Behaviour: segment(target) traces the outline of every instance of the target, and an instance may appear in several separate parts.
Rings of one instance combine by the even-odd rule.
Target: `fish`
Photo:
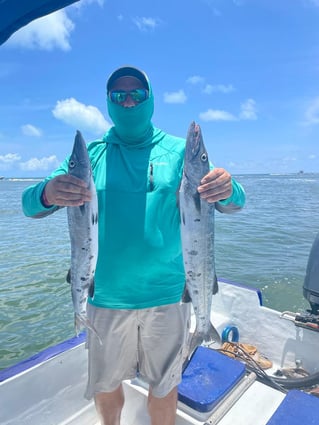
[[[218,291],[218,285],[215,266],[214,241],[214,219],[215,205],[201,198],[197,189],[200,185],[201,179],[211,170],[207,152],[204,143],[200,126],[192,121],[188,130],[185,149],[183,173],[179,191],[179,207],[180,211],[182,251],[185,275],[185,289],[183,301],[191,300],[196,320],[195,330],[189,342],[188,353],[188,359],[197,347],[205,342],[214,342],[221,343],[220,335],[210,320],[211,314],[212,298]]]
[[[74,311],[74,322],[76,335],[80,333],[81,328],[87,328],[93,331],[97,335],[96,330],[89,321],[87,315],[87,302],[88,296],[93,296],[94,290],[94,276],[96,267],[98,252],[98,200],[92,172],[91,164],[86,145],[84,140],[80,131],[77,131],[75,137],[72,153],[69,159],[68,166],[68,174],[76,177],[84,181],[92,196],[90,201],[86,202],[80,206],[71,206],[67,207],[67,215],[71,249],[71,265],[68,273],[67,280],[71,285],[71,292]]]

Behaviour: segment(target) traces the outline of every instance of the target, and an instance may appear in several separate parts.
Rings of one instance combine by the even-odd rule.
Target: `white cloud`
[[[319,124],[319,97],[318,97],[314,99],[313,99],[309,105],[305,112],[305,124],[308,125],[314,125]]]
[[[197,75],[196,75],[189,77],[186,81],[187,83],[195,85],[197,84],[204,83],[205,80],[204,77]]]
[[[164,95],[164,102],[167,103],[177,103],[182,104],[180,103],[185,103],[187,99],[187,97],[184,91],[183,90],[179,90],[179,91],[168,93],[170,92],[165,92]]]
[[[95,134],[99,134],[103,133],[111,126],[105,119],[102,113],[95,106],[87,105],[79,102],[73,98],[69,98],[64,100],[58,101],[55,107],[52,111],[53,115],[58,119],[61,120],[77,129],[85,129]]]
[[[205,112],[200,113],[199,116],[203,121],[228,121],[251,120],[257,120],[256,106],[256,102],[252,99],[248,99],[242,103],[240,108],[240,112],[238,116],[223,110],[219,110],[209,109]]]
[[[9,153],[5,155],[0,155],[0,170],[7,170],[11,168],[14,163],[18,162],[21,158],[19,154],[15,153]]]
[[[226,111],[221,110],[217,110],[209,109],[205,112],[203,112],[199,114],[200,118],[204,121],[236,121],[237,119],[234,115]]]
[[[26,124],[21,127],[22,133],[27,136],[32,136],[39,137],[42,135],[42,131],[38,128],[30,124]]]
[[[5,155],[0,155],[0,162],[3,163],[12,163],[20,160],[21,158],[19,154],[13,153],[15,154],[10,153]]]
[[[256,102],[252,99],[248,99],[243,103],[241,105],[241,111],[239,115],[239,118],[243,120],[256,120],[257,118]]]
[[[208,84],[204,87],[203,91],[204,93],[209,94],[213,93],[214,92],[219,92],[224,93],[226,94],[234,91],[235,90],[233,86],[231,84],[225,85],[220,84],[218,85],[214,85]]]
[[[236,89],[230,84],[226,85],[222,84],[214,84],[216,85],[209,84],[205,84],[205,78],[199,75],[193,75],[186,80],[187,83],[194,85],[200,85],[203,87],[202,92],[206,94],[210,94],[214,92],[219,92],[224,93],[226,94],[234,91]]]
[[[25,162],[21,162],[21,156],[16,153],[10,153],[5,155],[0,155],[0,170],[9,170],[15,168],[15,169],[19,168],[20,170],[27,171],[50,171],[56,168],[60,163],[56,156],[54,155],[48,157],[44,157],[40,159],[36,158],[32,158]]]
[[[79,9],[87,5],[89,5],[93,3],[97,3],[100,7],[102,7],[104,3],[104,0],[81,0],[81,1],[74,3],[72,6],[78,9]]]
[[[56,48],[66,51],[70,49],[69,37],[74,28],[74,24],[68,17],[64,10],[60,10],[58,11],[38,19],[32,22],[18,31],[8,40],[7,45],[27,48],[31,49],[52,50]]]
[[[154,30],[158,25],[159,27],[160,22],[158,19],[150,17],[137,17],[132,19],[134,23],[138,28],[141,31],[147,31]]]
[[[36,158],[32,158],[29,160],[25,162],[20,163],[19,165],[21,170],[26,171],[45,171],[50,170],[56,168],[59,164],[60,162],[55,155],[53,155],[48,157],[44,157],[40,159]]]

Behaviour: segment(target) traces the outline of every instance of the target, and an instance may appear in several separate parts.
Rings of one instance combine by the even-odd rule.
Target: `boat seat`
[[[285,424],[294,425],[299,425],[303,424],[312,425],[317,425],[319,420],[319,399],[316,397],[299,390],[290,390],[270,419],[267,423],[267,425],[281,425]]]
[[[221,403],[246,375],[246,365],[237,360],[234,360],[219,352],[206,347],[199,346],[195,351],[183,373],[181,383],[178,387],[178,397],[179,401],[195,411],[200,413],[211,412],[217,405]],[[178,406],[183,410],[183,406]]]

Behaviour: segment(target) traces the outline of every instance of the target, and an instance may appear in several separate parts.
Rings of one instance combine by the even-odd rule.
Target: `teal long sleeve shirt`
[[[154,143],[138,148],[113,143],[108,134],[102,139],[88,144],[88,150],[92,165],[99,206],[99,251],[95,277],[95,289],[93,298],[88,301],[98,307],[120,309],[138,309],[174,303],[180,301],[184,289],[185,281],[180,234],[180,222],[177,195],[182,175],[185,144],[184,139],[171,136],[154,128]],[[59,168],[43,181],[26,189],[22,197],[23,210],[25,215],[36,218],[45,216],[55,211],[58,207],[45,208],[41,202],[41,194],[47,182],[58,174],[67,173],[68,167],[68,158]],[[231,212],[241,209],[245,202],[245,194],[241,185],[233,179],[233,191],[231,197],[216,204],[216,208],[223,212]]]

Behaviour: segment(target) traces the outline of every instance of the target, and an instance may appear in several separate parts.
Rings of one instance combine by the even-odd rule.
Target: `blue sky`
[[[106,110],[105,85],[108,76],[117,67],[128,63],[144,69],[149,74],[155,97],[154,124],[170,134],[185,137],[191,120],[200,123],[210,159],[216,165],[228,169],[232,174],[251,173],[270,173],[319,172],[319,0],[163,0],[159,1],[139,0],[82,0],[77,3],[51,15],[33,22],[19,31],[0,47],[0,175],[21,177],[46,176],[71,152],[76,129],[80,130],[87,141],[99,138],[111,124]]]

